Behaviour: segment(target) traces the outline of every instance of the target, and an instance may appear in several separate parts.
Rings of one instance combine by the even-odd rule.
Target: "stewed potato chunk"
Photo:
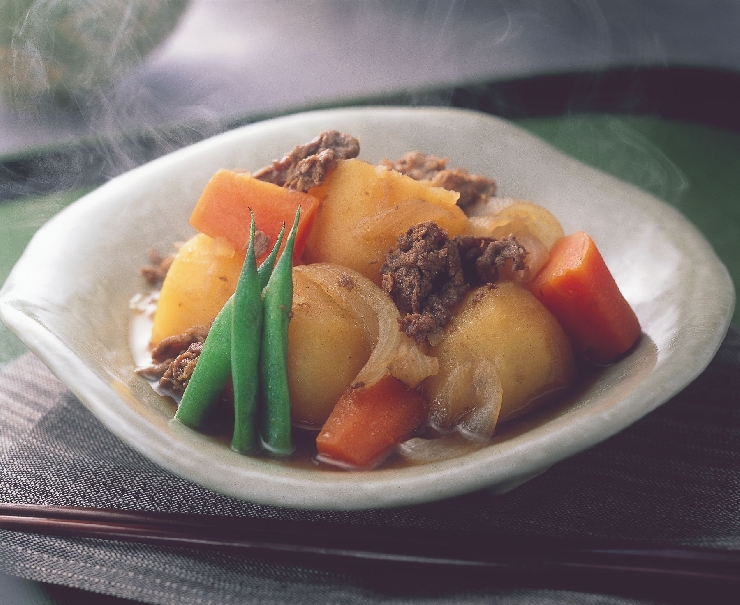
[[[567,386],[573,377],[575,365],[570,343],[560,325],[545,307],[527,290],[513,282],[501,282],[496,287],[484,286],[474,289],[465,297],[445,331],[443,338],[430,352],[439,359],[439,374],[427,378],[423,384],[424,393],[431,405],[432,422],[443,428],[451,428],[458,424],[467,432],[484,437],[489,436],[498,422],[512,417],[534,404],[541,396]]]
[[[294,424],[312,427],[320,427],[329,415],[340,396],[367,361],[372,351],[373,339],[355,315],[347,312],[309,276],[309,270],[297,266],[294,272],[294,287],[292,317],[289,328],[288,372],[292,409],[292,420]]]
[[[415,180],[399,173],[353,159],[340,162],[316,194],[323,198],[305,250],[304,259],[309,263],[323,262],[341,265],[355,270],[377,284],[380,280],[379,268],[387,251],[394,245],[396,238],[411,226],[423,221],[433,221],[453,235],[463,234],[468,228],[468,219],[456,204],[459,194]]]

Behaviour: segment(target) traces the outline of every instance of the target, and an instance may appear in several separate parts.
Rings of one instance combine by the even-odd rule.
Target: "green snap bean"
[[[231,375],[231,337],[233,310],[233,295],[225,304],[215,319],[210,329],[192,375],[187,385],[176,413],[175,418],[184,424],[196,429],[202,429],[206,424],[208,419]]]
[[[263,292],[264,319],[259,369],[263,406],[261,437],[263,446],[275,455],[289,455],[293,449],[292,438],[290,400],[287,369],[288,339],[288,332],[293,296],[292,271],[293,251],[300,215],[299,207],[282,253]]]
[[[258,397],[258,369],[263,317],[261,291],[254,247],[255,227],[254,216],[252,216],[248,249],[233,299],[233,305],[231,339],[231,366],[234,396],[234,428],[231,446],[238,453],[247,453],[257,445],[257,433],[256,420]]]

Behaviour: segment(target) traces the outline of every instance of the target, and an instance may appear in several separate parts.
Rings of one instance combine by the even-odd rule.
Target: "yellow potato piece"
[[[376,284],[380,282],[379,271],[386,253],[395,246],[397,237],[414,224],[431,220],[447,230],[451,237],[468,231],[468,219],[456,203],[460,194],[417,181],[399,173],[354,159],[340,162],[322,187],[325,196],[320,205],[304,254],[304,260],[310,263],[325,262],[348,267],[366,276]]]
[[[234,248],[223,241],[213,239],[203,234],[197,234],[183,245],[178,252],[163,283],[155,315],[152,336],[152,344],[156,344],[166,337],[182,333],[190,327],[207,324],[212,321],[235,290],[244,258],[235,252]]]
[[[432,419],[439,427],[450,428],[461,422],[468,431],[482,437],[489,436],[497,422],[513,417],[536,402],[543,395],[563,388],[571,382],[575,372],[575,364],[570,344],[560,325],[545,307],[527,290],[513,282],[502,282],[494,288],[484,286],[471,291],[463,301],[445,330],[442,341],[429,353],[438,357],[440,368],[439,373],[426,379],[423,384],[424,395],[430,402]]]
[[[320,428],[328,417],[343,391],[348,387],[369,358],[372,351],[373,339],[354,314],[347,313],[315,282],[305,276],[310,267],[297,266],[293,271],[294,294],[291,320],[289,326],[288,371],[292,420],[293,424],[316,428]]]

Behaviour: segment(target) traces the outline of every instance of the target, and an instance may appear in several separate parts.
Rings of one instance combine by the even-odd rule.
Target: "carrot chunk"
[[[341,396],[323,427],[316,441],[319,455],[331,461],[358,468],[371,468],[402,439],[410,434],[427,419],[427,407],[421,395],[390,375],[386,375],[373,386],[349,389]]]
[[[266,256],[284,224],[290,225],[295,217],[297,208],[301,206],[301,220],[296,238],[293,258],[296,263],[300,259],[320,200],[313,195],[283,188],[277,185],[256,179],[248,174],[222,169],[213,176],[204,189],[190,217],[191,226],[213,238],[222,237],[231,243],[240,253],[244,254],[248,243],[251,218],[250,208],[254,215],[257,229],[269,237],[270,241],[257,255],[258,264]]]
[[[570,338],[576,351],[585,359],[597,364],[608,364],[632,347],[641,333],[640,324],[633,310],[621,293],[611,273],[591,237],[583,232],[577,232],[559,239],[551,250],[549,261],[531,282],[531,290],[559,321]]]

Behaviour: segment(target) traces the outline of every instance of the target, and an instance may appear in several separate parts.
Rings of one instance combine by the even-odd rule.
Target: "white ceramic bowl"
[[[358,509],[401,505],[443,498],[486,487],[503,492],[555,463],[614,434],[670,398],[703,370],[720,345],[733,312],[735,295],[729,275],[704,238],[677,211],[640,190],[579,163],[505,121],[470,111],[404,108],[363,108],[311,112],[254,124],[188,147],[120,176],[64,210],[37,233],[0,292],[0,316],[111,431],[162,467],[218,492],[259,503],[303,508]],[[240,456],[223,445],[171,422],[171,410],[135,372],[129,345],[130,298],[144,289],[139,270],[150,247],[164,248],[193,234],[187,218],[206,181],[219,168],[256,169],[325,129],[337,129],[360,137],[362,159],[399,158],[406,150],[421,150],[450,158],[451,164],[496,178],[501,196],[528,198],[554,211],[567,232],[581,229],[591,233],[642,325],[645,334],[633,354],[604,371],[573,403],[533,416],[516,430],[504,430],[489,446],[456,458],[413,467],[352,472],[297,468],[278,461]]]

